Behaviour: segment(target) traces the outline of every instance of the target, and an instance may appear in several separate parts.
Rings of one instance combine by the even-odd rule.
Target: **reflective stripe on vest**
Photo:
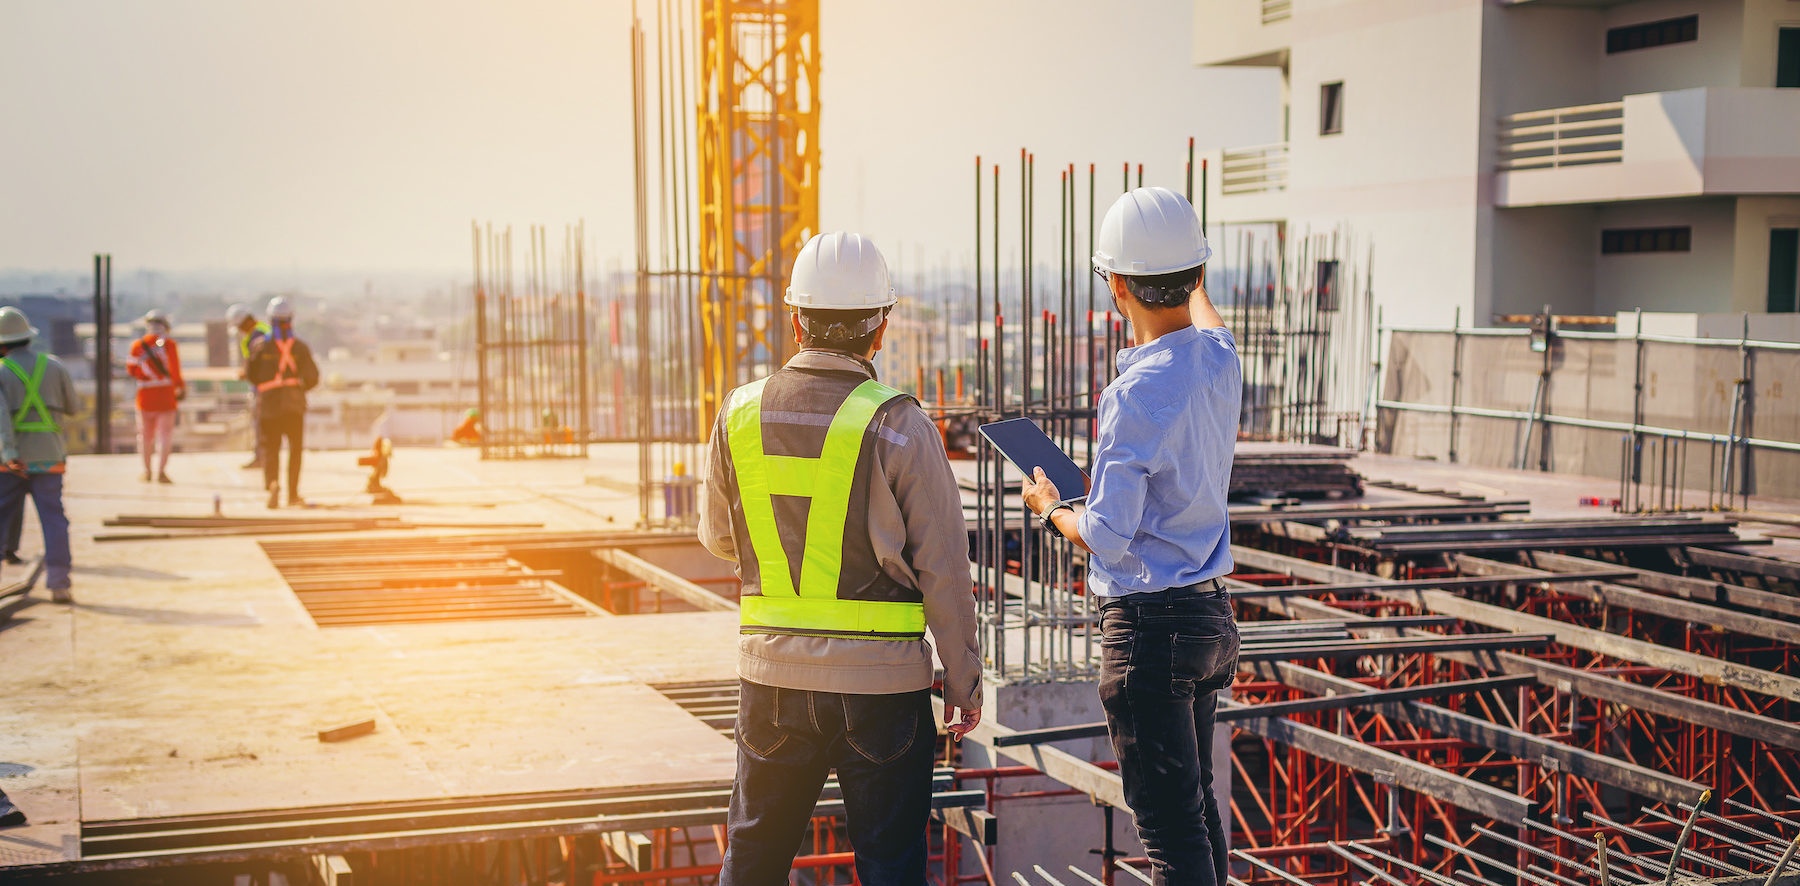
[[[1,362],[18,377],[25,388],[24,402],[13,414],[15,432],[40,432],[59,433],[61,429],[52,416],[41,396],[41,385],[48,363],[48,354],[36,354],[36,362],[32,373],[28,376],[10,357],[0,358]],[[40,416],[38,421],[26,421],[26,414],[35,408]]]
[[[294,338],[289,337],[273,341],[280,354],[279,355],[275,378],[257,386],[257,392],[265,392],[275,388],[299,385],[297,365],[293,356]]]
[[[727,435],[747,528],[761,576],[761,593],[740,599],[741,625],[745,630],[828,636],[856,636],[877,639],[922,639],[925,623],[923,603],[846,600],[837,597],[850,495],[865,436],[880,406],[904,393],[869,379],[858,386],[832,417],[819,458],[766,455],[763,443],[760,409],[766,378],[743,387],[727,419]],[[810,498],[798,589],[794,585],[789,560],[781,541],[773,506],[773,495]]]

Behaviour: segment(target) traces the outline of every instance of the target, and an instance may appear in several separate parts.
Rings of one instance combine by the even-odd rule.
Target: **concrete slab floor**
[[[519,619],[318,629],[250,536],[95,543],[103,519],[119,514],[210,514],[216,496],[225,515],[267,517],[258,473],[239,470],[242,453],[180,454],[170,464],[173,486],[141,485],[133,455],[72,458],[65,502],[72,524],[76,605],[35,604],[0,626],[0,659],[9,675],[8,701],[0,709],[0,788],[30,816],[30,826],[0,831],[0,867],[77,857],[80,821],[522,792],[729,780],[733,770],[733,743],[648,687],[650,683],[730,679],[735,675],[736,617],[729,613]],[[470,450],[400,450],[386,484],[410,503],[370,508],[354,452],[308,452],[302,490],[315,507],[278,516],[398,515],[414,521],[537,522],[552,530],[625,531],[636,519],[634,447],[600,447],[589,461],[483,462]],[[375,733],[340,743],[320,743],[317,731],[372,717]],[[24,555],[32,557],[40,546],[34,516],[27,521]],[[624,478],[613,486],[583,483],[584,475],[598,472]],[[309,542],[343,536],[305,534]]]

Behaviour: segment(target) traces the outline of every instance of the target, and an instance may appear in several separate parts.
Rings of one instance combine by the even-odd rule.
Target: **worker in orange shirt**
[[[167,484],[172,482],[166,473],[176,419],[178,401],[185,397],[185,386],[181,373],[178,348],[170,333],[171,323],[161,310],[151,309],[143,318],[146,334],[131,344],[128,371],[137,382],[136,403],[138,414],[139,446],[144,465],[143,482],[151,482],[153,457],[155,461],[154,477],[157,482]]]

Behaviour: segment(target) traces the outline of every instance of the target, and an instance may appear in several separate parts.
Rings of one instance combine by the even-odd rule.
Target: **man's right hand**
[[[981,708],[957,708],[946,705],[945,710],[945,724],[946,730],[959,740],[979,724],[981,715]]]

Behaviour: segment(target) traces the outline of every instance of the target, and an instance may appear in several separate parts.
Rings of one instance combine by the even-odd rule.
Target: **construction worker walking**
[[[68,370],[55,357],[30,348],[38,333],[21,310],[10,306],[0,308],[0,393],[10,408],[5,414],[17,442],[17,459],[9,462],[0,474],[0,519],[10,523],[23,519],[22,497],[29,496],[36,508],[44,537],[44,565],[47,585],[55,602],[72,603],[69,528],[62,501],[63,477],[66,466],[67,447],[60,422],[74,415],[81,401]],[[0,536],[12,532],[9,524]]]
[[[800,352],[775,374],[736,389],[726,399],[712,432],[698,537],[713,554],[734,561],[742,587],[739,650],[740,700],[736,723],[737,773],[727,818],[728,842],[719,881],[722,886],[784,885],[827,774],[835,768],[842,789],[859,882],[867,886],[924,883],[934,735],[928,692],[933,680],[932,649],[924,638],[929,627],[945,670],[943,688],[947,728],[959,737],[977,725],[982,702],[981,667],[960,492],[934,427],[914,399],[875,380],[871,357],[880,350],[894,296],[884,259],[871,243],[856,233],[814,235],[797,256],[786,298]]]
[[[128,371],[137,382],[136,405],[138,416],[139,446],[144,465],[142,482],[150,482],[153,476],[158,483],[172,483],[166,472],[177,415],[178,403],[186,394],[177,344],[170,336],[171,324],[163,312],[153,309],[144,315],[146,334],[131,344]],[[154,476],[152,472],[153,457],[155,461]]]
[[[1204,265],[1211,253],[1191,204],[1178,194],[1163,188],[1140,188],[1121,196],[1102,220],[1092,261],[1130,324],[1134,343],[1117,354],[1118,375],[1099,397],[1092,483],[1085,507],[1070,504],[1040,468],[1024,481],[1024,501],[1045,525],[1088,550],[1088,591],[1103,600],[1099,691],[1128,804],[1151,863],[1154,883],[1220,886],[1227,881],[1227,834],[1213,790],[1212,741],[1218,692],[1231,686],[1241,643],[1229,598],[1219,578],[1232,571],[1226,501],[1239,415],[1242,375],[1233,337],[1204,291]]]
[[[302,459],[307,392],[316,386],[319,379],[317,366],[307,344],[296,336],[293,329],[294,309],[285,298],[277,297],[269,301],[268,312],[272,325],[269,335],[253,347],[246,368],[246,378],[255,387],[259,399],[257,428],[268,508],[280,507],[279,475],[281,440],[287,440],[289,457],[287,473],[288,503],[292,507],[305,505],[298,488]]]
[[[247,369],[251,350],[270,334],[270,326],[257,321],[247,306],[236,302],[226,308],[227,325],[237,333],[241,363],[240,378]],[[252,434],[253,459],[244,465],[243,469],[253,469],[262,467],[263,459],[257,416],[257,405],[260,401],[260,395],[253,391],[250,426]]]

